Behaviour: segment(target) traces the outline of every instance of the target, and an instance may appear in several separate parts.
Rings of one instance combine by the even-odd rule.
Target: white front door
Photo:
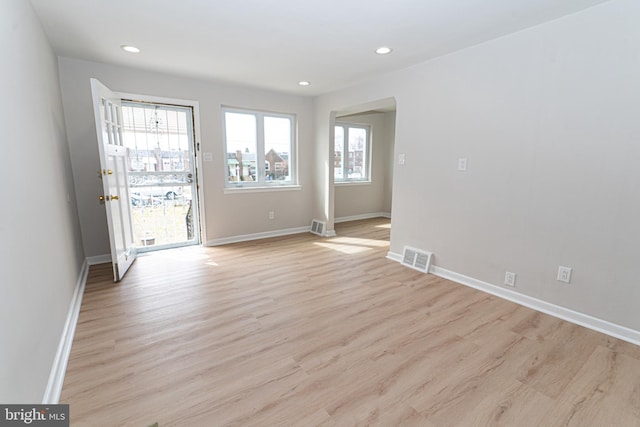
[[[128,172],[126,149],[123,144],[122,113],[120,98],[96,79],[91,79],[91,85],[100,160],[100,172],[103,184],[103,194],[99,198],[105,204],[114,276],[114,282],[121,280],[135,259],[137,254],[133,234],[133,227],[129,203]]]

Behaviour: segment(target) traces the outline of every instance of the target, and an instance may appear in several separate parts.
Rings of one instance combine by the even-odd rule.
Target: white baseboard
[[[342,217],[338,217],[334,219],[334,223],[339,223],[360,220],[367,219],[384,217],[385,218],[391,218],[391,213],[387,212],[377,212],[373,213],[363,214]]]
[[[300,227],[280,230],[235,236],[210,240],[203,245],[207,246],[218,246],[228,244],[255,240],[289,235],[310,232],[310,226]]]
[[[110,263],[112,261],[111,256],[112,255],[106,254],[102,255],[101,255],[89,257],[86,258],[86,261],[89,266],[106,263]]]
[[[474,288],[524,306],[547,314],[588,328],[640,346],[640,331],[623,326],[563,307],[538,299],[489,283],[432,265],[429,270],[430,273],[466,286]],[[387,258],[397,262],[402,262],[402,255],[388,251]]]
[[[67,366],[70,354],[81,305],[89,269],[88,259],[84,261],[82,266],[70,304],[66,320],[51,370],[48,382],[43,397],[42,404],[58,404],[63,385]]]
[[[402,259],[402,255],[394,252],[388,252],[386,258],[401,263],[403,258]]]

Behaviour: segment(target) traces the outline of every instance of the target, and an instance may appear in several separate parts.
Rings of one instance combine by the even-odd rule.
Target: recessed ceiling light
[[[122,45],[121,48],[125,51],[131,53],[140,53],[140,49],[134,46],[128,45]]]
[[[385,46],[381,47],[375,50],[375,52],[380,55],[384,55],[388,54],[392,52],[392,49],[388,47]]]
[[[310,84],[310,82],[308,81],[300,81],[297,83],[301,86],[309,86]]]

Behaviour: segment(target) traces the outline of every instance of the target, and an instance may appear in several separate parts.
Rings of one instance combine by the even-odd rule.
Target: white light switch
[[[467,158],[459,158],[458,161],[458,171],[466,171],[467,169]]]
[[[210,152],[203,152],[203,161],[209,162],[213,161],[213,154]]]
[[[406,157],[404,153],[400,153],[402,154],[399,154],[399,158],[398,161],[399,165],[405,165],[406,161]]]

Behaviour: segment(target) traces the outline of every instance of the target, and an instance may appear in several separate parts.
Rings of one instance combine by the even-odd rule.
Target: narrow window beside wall
[[[355,182],[370,181],[370,131],[368,126],[345,123],[336,123],[335,129],[334,150],[334,178],[336,182]]]

